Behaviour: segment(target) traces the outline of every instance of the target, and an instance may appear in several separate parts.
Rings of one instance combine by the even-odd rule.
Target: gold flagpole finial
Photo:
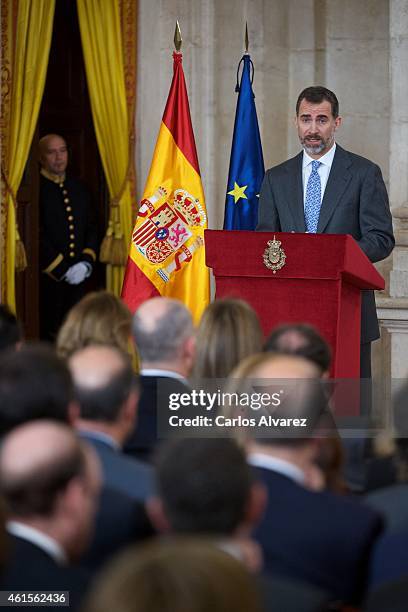
[[[181,48],[182,44],[182,39],[181,32],[178,20],[176,20],[176,26],[174,36],[174,43],[176,51],[179,52]]]
[[[248,27],[247,23],[246,21],[245,38],[245,53],[248,54],[249,44]]]

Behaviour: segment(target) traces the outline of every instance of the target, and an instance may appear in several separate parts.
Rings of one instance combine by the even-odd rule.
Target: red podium
[[[239,297],[244,299],[257,311],[266,336],[278,324],[296,322],[307,322],[315,326],[332,347],[333,356],[331,378],[359,378],[360,364],[360,329],[361,289],[384,289],[384,280],[350,235],[280,233],[241,231],[225,231],[205,230],[206,264],[213,269],[216,282],[216,297]],[[286,256],[283,266],[274,272],[264,264],[264,253],[275,236]],[[274,264],[275,259],[273,254],[270,261],[266,255],[267,262]]]

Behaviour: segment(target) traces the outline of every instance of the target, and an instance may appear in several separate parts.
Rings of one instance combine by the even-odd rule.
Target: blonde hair
[[[107,291],[90,292],[71,308],[58,333],[56,344],[57,352],[60,357],[67,359],[77,350],[93,344],[114,346],[122,351],[131,355],[134,365],[137,363],[136,355],[131,336],[131,329],[132,315],[128,308],[118,297]]]
[[[262,350],[263,336],[258,316],[251,306],[244,301],[239,299],[230,298],[216,300],[207,307],[202,316],[197,333],[197,348],[194,371],[194,376],[204,378],[226,378],[235,366],[244,358]]]
[[[163,612],[221,612],[229,610],[236,612],[259,612],[260,607],[253,577],[249,573],[243,564],[205,540],[185,538],[173,538],[164,542],[159,540],[140,547],[132,547],[115,559],[100,576],[84,607],[84,612]]]

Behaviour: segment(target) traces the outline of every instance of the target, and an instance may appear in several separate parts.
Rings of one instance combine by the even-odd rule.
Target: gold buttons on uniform
[[[63,193],[62,191],[63,195],[67,195],[68,191],[67,193],[67,190],[63,189]]]
[[[73,216],[71,215],[69,215],[68,218],[69,221],[73,221]]]
[[[70,200],[68,199],[70,198],[64,198],[64,203],[68,204]]]
[[[74,225],[70,224],[72,225],[69,225],[69,229],[72,230],[74,230]]]
[[[70,240],[74,240],[75,239],[75,235],[74,234],[70,234]]]
[[[69,246],[69,248],[74,248],[75,247],[75,243],[70,243]]]
[[[67,206],[66,209],[67,212],[70,212],[72,210],[71,206]]]

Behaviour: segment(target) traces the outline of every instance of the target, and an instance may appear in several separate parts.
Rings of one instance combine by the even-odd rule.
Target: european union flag
[[[224,223],[224,229],[249,230],[254,230],[257,224],[259,195],[261,185],[265,172],[261,142],[250,72],[253,65],[248,54],[245,54],[239,63],[244,62],[240,86],[238,86],[238,73],[236,91],[239,91],[236,113],[227,188]]]

